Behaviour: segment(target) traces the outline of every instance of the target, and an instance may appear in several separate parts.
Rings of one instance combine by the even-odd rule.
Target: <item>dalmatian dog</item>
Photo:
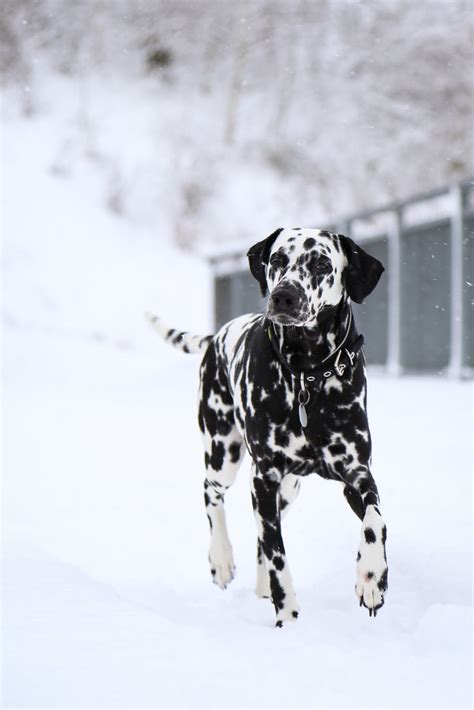
[[[270,597],[275,609],[277,628],[298,617],[299,611],[282,537],[281,520],[299,493],[301,478],[312,473],[342,484],[344,496],[362,523],[360,544],[357,556],[355,593],[360,602],[374,617],[383,604],[387,588],[386,529],[380,510],[378,491],[371,470],[371,442],[366,409],[366,376],[362,336],[357,333],[350,301],[360,303],[374,290],[384,269],[382,264],[345,236],[315,229],[279,229],[248,251],[249,266],[264,296],[269,295],[265,314],[244,315],[225,324],[215,336],[200,337],[168,328],[156,316],[149,316],[153,325],[170,344],[185,352],[204,352],[200,375],[199,425],[204,441],[206,477],[204,483],[204,497],[211,534],[209,561],[213,581],[224,590],[234,577],[235,565],[224,512],[225,493],[233,483],[246,449],[252,458],[251,496],[257,527],[257,596]]]

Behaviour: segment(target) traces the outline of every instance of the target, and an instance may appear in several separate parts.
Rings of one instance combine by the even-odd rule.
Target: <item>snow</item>
[[[359,607],[353,590],[360,526],[337,485],[312,476],[304,481],[301,494],[284,524],[287,550],[301,611],[297,624],[275,630],[271,604],[254,596],[256,531],[250,504],[248,459],[227,499],[228,518],[238,577],[224,593],[211,583],[207,560],[208,532],[202,497],[203,458],[196,418],[196,398],[199,357],[180,355],[164,345],[143,318],[143,310],[155,310],[174,326],[207,333],[211,299],[208,266],[174,249],[158,228],[156,234],[112,214],[95,201],[87,170],[66,178],[47,172],[51,134],[59,127],[37,120],[6,122],[4,140],[4,399],[2,707],[68,708],[147,707],[445,707],[471,706],[471,561],[472,491],[468,443],[472,433],[471,384],[435,378],[369,378],[369,404],[374,446],[374,470],[388,527],[389,591],[385,605],[374,621]]]
[[[335,484],[309,478],[285,525],[286,544],[302,612],[298,623],[282,632],[275,628],[270,602],[255,598],[255,530],[248,488],[248,461],[228,497],[229,526],[238,568],[237,579],[225,593],[212,585],[207,567],[207,527],[202,500],[202,455],[195,418],[197,359],[174,354],[175,364],[167,362],[164,346],[157,340],[155,360],[100,345],[64,342],[55,336],[9,335],[8,353],[22,353],[34,345],[35,357],[5,384],[6,438],[4,493],[4,706],[42,707],[276,707],[445,707],[468,706],[470,687],[470,478],[458,439],[469,440],[469,386],[456,382],[372,379],[370,388],[375,468],[389,530],[390,589],[385,607],[374,621],[358,606],[353,590],[359,524]],[[442,484],[448,474],[451,479],[448,491]]]

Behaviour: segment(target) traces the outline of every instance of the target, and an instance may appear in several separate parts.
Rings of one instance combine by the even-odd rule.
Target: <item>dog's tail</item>
[[[202,336],[189,333],[170,328],[158,317],[150,313],[145,313],[146,317],[156,331],[170,344],[177,349],[185,353],[194,353],[205,352],[213,336],[212,335]]]

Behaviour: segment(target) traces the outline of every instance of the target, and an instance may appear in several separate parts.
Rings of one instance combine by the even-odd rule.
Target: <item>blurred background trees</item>
[[[95,162],[106,204],[117,213],[152,225],[166,212],[171,235],[187,247],[197,241],[238,241],[282,223],[317,224],[350,212],[427,189],[473,174],[472,132],[473,4],[466,0],[384,0],[357,2],[344,0],[130,0],[3,0],[1,11],[1,64],[6,92],[15,97],[16,105],[28,118],[54,112],[63,117],[64,131],[59,131],[50,169],[66,175],[83,159]]]

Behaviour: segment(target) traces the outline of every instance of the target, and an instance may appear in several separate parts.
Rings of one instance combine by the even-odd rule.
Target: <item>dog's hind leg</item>
[[[216,351],[212,343],[205,355],[201,369],[201,376],[199,422],[204,441],[206,476],[204,483],[204,496],[207,516],[209,521],[211,537],[209,552],[209,559],[213,581],[223,590],[233,580],[235,568],[232,549],[227,529],[224,502],[225,493],[234,482],[244,451],[243,440],[235,424],[233,403],[223,368],[217,367]]]
[[[280,627],[289,620],[294,621],[298,616],[299,610],[295,595],[291,576],[286,557],[281,530],[281,520],[279,500],[280,483],[267,476],[260,474],[254,464],[252,479],[252,503],[257,524],[259,541],[264,557],[270,580],[270,589],[271,597],[276,613],[276,626]]]
[[[280,486],[279,501],[279,508],[282,520],[290,509],[293,503],[296,498],[300,488],[300,478],[291,474],[289,474],[283,478]],[[256,593],[259,598],[270,598],[271,596],[269,575],[266,568],[263,550],[261,543],[257,539],[257,574]]]

